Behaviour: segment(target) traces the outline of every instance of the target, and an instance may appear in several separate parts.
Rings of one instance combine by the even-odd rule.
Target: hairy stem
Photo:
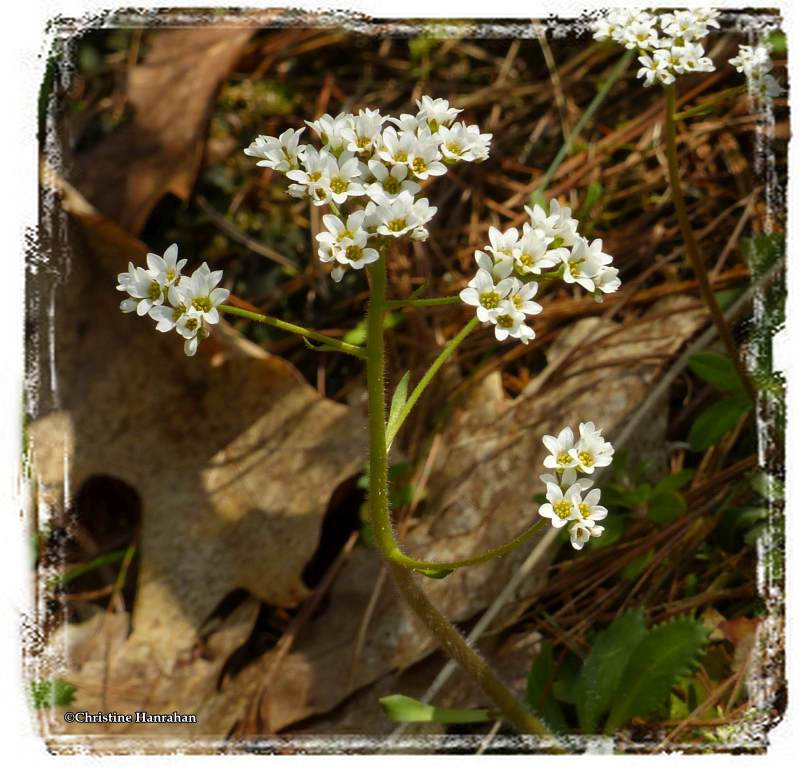
[[[483,563],[500,557],[509,553],[514,549],[528,541],[545,526],[545,520],[539,520],[530,527],[507,543],[489,550],[479,555],[449,562],[438,562],[422,560],[411,557],[400,551],[396,552],[393,559],[397,563],[414,570],[452,570]]]
[[[392,528],[388,499],[387,449],[386,436],[386,407],[384,387],[384,316],[386,309],[386,255],[367,267],[370,280],[370,297],[367,314],[367,378],[369,446],[369,513],[377,545],[381,553],[388,561],[390,570],[400,593],[449,655],[479,684],[496,705],[504,718],[521,732],[549,735],[547,728],[517,700],[475,652],[471,649],[458,631],[430,602],[414,581],[410,572],[398,559],[399,551]],[[465,329],[468,333],[476,323],[470,322]]]
[[[281,330],[299,335],[307,339],[312,339],[326,346],[341,352],[350,354],[361,359],[366,359],[365,350],[361,347],[346,343],[309,329],[271,317],[253,312],[242,308],[226,304],[216,307],[221,311],[274,327]]]
[[[674,206],[684,242],[686,254],[695,273],[701,293],[722,341],[735,366],[742,383],[753,401],[756,402],[756,393],[749,376],[741,360],[739,350],[717,301],[710,283],[705,265],[700,255],[698,246],[693,233],[681,187],[676,141],[675,116],[676,93],[674,83],[665,87],[666,100],[665,121],[665,146],[668,165],[669,183]]]
[[[427,307],[433,307],[456,304],[462,301],[458,295],[435,298],[421,299],[411,298],[407,299],[389,300],[386,304],[388,309],[408,307],[422,308]]]
[[[503,718],[521,733],[529,733],[551,738],[551,734],[545,725],[521,703],[515,697],[506,686],[494,673],[488,665],[469,645],[461,634],[434,606],[416,583],[410,571],[399,565],[389,562],[389,569],[398,590],[417,616],[439,641],[442,647],[479,685],[496,706]],[[553,740],[554,748],[557,743]]]

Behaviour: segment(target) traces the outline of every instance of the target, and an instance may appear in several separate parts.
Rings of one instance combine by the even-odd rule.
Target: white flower
[[[287,172],[287,178],[295,182],[289,185],[289,194],[296,197],[310,197],[313,201],[322,200],[321,204],[326,201],[327,195],[326,186],[329,182],[328,174],[330,167],[329,161],[333,156],[325,149],[321,151],[309,145],[301,157],[302,170],[296,169]]]
[[[631,49],[638,48],[644,50],[656,47],[658,40],[658,33],[655,28],[654,19],[646,21],[638,21],[625,28],[623,35],[626,48]]]
[[[760,98],[766,102],[782,94],[785,91],[775,78],[770,74],[765,74],[758,78],[753,78],[750,84],[751,90]]]
[[[322,217],[322,222],[327,231],[318,233],[315,237],[320,244],[318,253],[321,262],[327,262],[337,258],[338,254],[344,252],[349,246],[354,245],[362,233],[366,242],[367,233],[362,227],[366,214],[364,210],[351,213],[345,222],[335,215],[327,214]]]
[[[449,127],[440,125],[438,132],[441,142],[439,148],[443,156],[450,161],[481,161],[488,157],[492,134],[481,134],[478,125],[466,126],[462,121]]]
[[[404,113],[398,118],[394,117],[390,117],[387,119],[403,132],[407,132],[413,135],[417,134],[420,128],[421,124],[427,127],[427,125],[424,120],[420,124],[420,119],[414,115]]]
[[[302,128],[298,130],[289,129],[285,131],[277,138],[269,136],[259,136],[243,151],[247,156],[262,158],[256,165],[270,168],[285,173],[298,167],[298,158],[302,153],[303,148],[298,146],[300,135],[306,129]]]
[[[321,205],[331,199],[338,205],[344,204],[349,196],[359,196],[365,194],[364,186],[360,183],[361,175],[361,170],[359,161],[351,152],[343,151],[338,158],[330,155],[326,158],[326,167],[320,180],[320,186],[313,199],[314,205]]]
[[[402,131],[398,134],[394,127],[390,126],[385,128],[381,136],[381,143],[378,149],[378,157],[391,165],[400,164],[406,165],[409,161],[409,157],[413,161],[418,144],[418,140],[415,134],[407,131]]]
[[[578,223],[576,219],[572,218],[570,208],[560,206],[557,200],[551,198],[549,208],[549,215],[538,204],[531,208],[525,206],[526,211],[530,217],[532,227],[539,230],[549,240],[548,247],[553,248],[569,247],[573,245],[578,237],[577,233]]]
[[[394,237],[400,237],[418,227],[423,226],[433,217],[437,209],[430,206],[427,198],[421,198],[415,201],[411,194],[407,191],[403,191],[394,199],[385,201],[377,206],[375,213],[378,223],[377,231],[381,234]]]
[[[650,86],[657,82],[666,85],[673,83],[675,80],[674,74],[670,71],[669,58],[668,54],[664,51],[658,50],[652,56],[648,55],[639,56],[638,60],[642,65],[637,73],[637,77],[643,78],[646,86]]]
[[[413,153],[408,159],[408,165],[414,175],[420,180],[424,180],[432,176],[437,176],[444,175],[447,171],[445,165],[440,162],[441,156],[438,147],[438,141],[429,139],[418,139],[416,147]]]
[[[766,45],[761,45],[754,47],[743,45],[739,45],[739,52],[737,56],[729,60],[729,63],[734,66],[737,72],[744,73],[747,77],[751,76],[754,72],[768,72],[772,67],[772,63],[770,57],[770,47]]]
[[[678,62],[675,68],[678,73],[684,73],[698,71],[714,71],[714,65],[711,59],[705,56],[705,52],[702,45],[695,43],[685,42],[683,46],[673,48],[672,50],[676,57]]]
[[[584,238],[577,241],[572,250],[564,260],[565,266],[563,276],[564,281],[569,284],[576,283],[588,291],[593,292],[595,288],[594,279],[603,264],[599,258],[606,255],[592,250]]]
[[[502,257],[495,261],[492,257],[482,251],[475,250],[474,257],[479,269],[483,269],[490,272],[495,281],[500,281],[510,276],[513,270],[514,262],[511,258]]]
[[[141,267],[135,266],[129,262],[128,271],[119,274],[117,278],[118,282],[117,290],[127,292],[130,297],[121,301],[120,308],[122,312],[127,313],[135,311],[140,316],[144,316],[155,306],[161,305],[164,300],[164,290],[162,286],[151,272]]]
[[[576,466],[586,473],[593,473],[595,468],[608,466],[611,462],[614,452],[613,446],[602,438],[601,429],[596,429],[592,421],[579,424],[579,439],[577,445],[569,448],[569,453],[573,459]]]
[[[368,169],[376,181],[366,187],[366,193],[375,203],[380,203],[387,199],[391,200],[397,197],[403,190],[415,195],[420,189],[420,185],[407,178],[409,170],[407,165],[401,164],[393,165],[390,170],[379,161],[372,159],[368,161]]]
[[[584,498],[578,500],[577,507],[578,513],[580,514],[582,523],[588,526],[594,526],[597,521],[601,521],[607,517],[608,511],[605,507],[599,504],[601,497],[601,490],[596,488],[589,491]]]
[[[450,126],[454,121],[462,110],[450,107],[448,101],[440,98],[434,99],[428,96],[422,96],[421,100],[417,100],[418,111],[417,118],[426,121],[431,131],[436,132],[440,126]]]
[[[514,302],[508,298],[500,302],[496,310],[491,313],[491,321],[495,327],[495,336],[498,341],[503,341],[510,337],[519,339],[526,344],[534,337],[534,330],[525,324],[526,315],[516,307]]]
[[[222,278],[223,274],[221,270],[212,272],[205,261],[201,266],[196,269],[190,277],[182,277],[177,286],[170,287],[169,292],[170,301],[175,307],[181,302],[186,308],[186,314],[198,315],[202,321],[215,325],[219,320],[219,314],[216,307],[226,300],[230,294],[229,290],[217,287]],[[180,332],[183,315],[178,321],[177,326]]]
[[[570,427],[564,427],[556,438],[550,435],[543,436],[542,440],[550,455],[546,456],[543,463],[545,467],[555,469],[567,469],[575,467],[579,464],[577,458],[573,453],[575,444],[574,433]]]
[[[570,528],[569,532],[571,545],[577,550],[581,550],[587,541],[593,537],[599,537],[604,531],[603,527],[595,524],[589,525],[583,520],[574,523]]]
[[[493,322],[503,300],[510,292],[514,285],[513,278],[507,277],[496,282],[491,272],[480,268],[467,287],[460,292],[459,296],[463,302],[471,306],[475,306],[478,319],[482,322]]]
[[[338,114],[335,118],[326,113],[320,119],[313,121],[305,121],[305,123],[317,133],[325,147],[336,156],[343,150],[347,140],[344,134],[345,131],[353,128],[353,116],[349,114],[343,113]]]
[[[603,265],[593,278],[593,282],[596,289],[607,294],[615,292],[621,287],[621,281],[618,276],[619,270],[614,267]]]
[[[386,118],[381,115],[379,110],[362,109],[357,116],[353,117],[350,125],[342,129],[341,134],[345,142],[345,148],[352,153],[367,154],[371,152],[379,136],[382,125]]]
[[[523,235],[518,241],[515,250],[515,268],[521,274],[540,274],[543,269],[552,267],[559,263],[560,257],[556,250],[548,250],[548,240],[541,230],[532,227],[526,222],[523,226]]]
[[[153,253],[148,253],[146,259],[150,275],[164,287],[168,287],[176,283],[179,279],[181,275],[181,270],[188,260],[186,258],[178,260],[178,247],[175,242],[165,250],[163,257]]]
[[[517,244],[519,237],[519,231],[515,228],[511,228],[503,232],[494,227],[490,227],[488,232],[490,243],[486,248],[497,259],[505,258],[514,259]]]
[[[367,234],[361,229],[356,235],[351,244],[347,245],[344,249],[338,250],[336,254],[336,260],[341,264],[350,266],[356,269],[361,269],[368,264],[378,260],[379,254],[377,250],[373,248],[365,247],[367,242]]]
[[[541,313],[543,309],[540,304],[532,300],[538,290],[538,283],[532,282],[525,284],[515,279],[514,284],[508,298],[516,310],[524,315],[533,315]]]
[[[542,504],[539,508],[538,512],[541,517],[551,520],[553,527],[560,528],[567,524],[571,520],[577,520],[579,516],[577,505],[580,498],[581,487],[576,484],[571,486],[564,490],[558,485],[553,483],[547,483],[546,490],[547,503]]]
[[[422,226],[417,226],[411,231],[410,238],[415,241],[423,242],[427,240],[429,236],[429,233],[426,227]]]
[[[206,337],[207,331],[203,325],[203,315],[199,312],[191,309],[181,314],[178,319],[175,326],[176,331],[185,339],[184,346],[184,351],[187,356],[194,356],[197,350],[199,341]]]
[[[573,485],[577,484],[583,492],[591,488],[593,484],[592,480],[585,477],[578,479],[576,470],[572,467],[559,472],[560,476],[552,474],[542,474],[538,478],[546,484],[550,483],[555,484],[564,489],[571,487]]]

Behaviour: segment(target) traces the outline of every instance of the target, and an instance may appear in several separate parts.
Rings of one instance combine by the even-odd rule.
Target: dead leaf
[[[467,556],[503,543],[529,526],[536,513],[532,498],[544,453],[541,436],[582,420],[593,420],[611,436],[648,393],[664,363],[706,322],[706,314],[693,299],[678,297],[659,301],[640,323],[628,325],[592,317],[568,328],[552,351],[553,356],[582,338],[568,362],[537,396],[517,403],[504,395],[498,374],[485,379],[467,404],[452,418],[443,435],[443,449],[430,476],[425,513],[407,537],[406,548],[417,556],[437,560]],[[277,731],[335,708],[347,697],[392,670],[407,668],[431,652],[436,645],[386,582],[374,610],[361,656],[353,658],[357,632],[380,568],[375,553],[358,549],[335,583],[327,611],[316,617],[300,635],[267,696],[261,718]],[[437,607],[455,622],[468,621],[490,604],[531,549],[524,546],[503,558],[477,567],[459,570],[444,580],[419,579],[421,585]],[[271,659],[271,653],[242,673],[228,694],[251,697]],[[516,596],[519,603],[538,588],[546,561],[540,562],[539,576],[526,579]],[[317,733],[326,732],[323,719],[316,719]],[[349,678],[355,660],[355,675]]]
[[[152,210],[168,191],[184,200],[188,198],[203,155],[205,135],[213,98],[220,83],[229,73],[253,33],[252,27],[228,28],[213,25],[180,29],[163,29],[152,32],[148,37],[150,48],[142,62],[130,69],[125,100],[134,110],[133,119],[76,159],[73,182],[103,213],[128,231],[138,235]]]
[[[57,369],[53,391],[41,390],[30,438],[36,478],[55,500],[60,486],[68,502],[88,478],[103,474],[124,481],[140,495],[142,514],[139,580],[130,638],[112,657],[108,683],[121,697],[113,703],[147,708],[167,704],[187,713],[215,703],[188,691],[210,684],[216,665],[186,671],[181,663],[197,639],[198,629],[226,595],[239,587],[271,605],[294,606],[309,593],[300,576],[319,543],[321,524],[331,495],[339,484],[361,470],[366,450],[366,430],[362,413],[321,397],[287,362],[263,352],[229,328],[203,343],[196,358],[185,358],[179,337],[155,332],[151,321],[119,312],[119,294],[115,289],[115,272],[125,269],[125,256],[136,253],[141,245],[96,212],[66,183],[58,186],[81,232],[74,231],[70,277],[64,281],[43,269],[34,284],[34,295],[55,295],[53,348],[38,340],[39,367]],[[97,665],[82,667],[76,678],[77,705],[90,710],[98,705]],[[215,714],[192,731],[224,736],[238,715],[236,707]],[[66,248],[64,225],[51,228],[42,244],[53,252]],[[45,330],[49,306],[34,300],[32,323]],[[248,634],[243,618],[236,632]]]

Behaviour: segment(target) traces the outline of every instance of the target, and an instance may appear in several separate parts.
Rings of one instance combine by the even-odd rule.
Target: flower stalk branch
[[[319,342],[325,347],[355,356],[361,359],[366,359],[366,351],[361,347],[347,343],[312,330],[265,315],[227,304],[218,306],[218,310],[254,321]]]

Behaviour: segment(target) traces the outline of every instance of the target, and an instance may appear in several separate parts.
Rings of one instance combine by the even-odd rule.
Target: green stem
[[[437,562],[415,559],[400,551],[396,551],[392,560],[408,568],[416,570],[452,570],[483,563],[498,558],[507,554],[530,539],[546,525],[545,520],[539,520],[530,527],[507,543],[472,557],[448,562]]]
[[[494,702],[503,718],[521,733],[533,733],[553,740],[553,747],[558,748],[555,740],[545,725],[521,703],[515,697],[508,688],[494,673],[488,665],[468,644],[461,634],[434,606],[416,583],[410,571],[399,565],[389,562],[389,569],[396,586],[407,603],[417,616],[436,637],[447,652],[480,686],[490,699]]]
[[[340,341],[315,331],[309,330],[300,326],[234,306],[223,304],[216,307],[221,311],[274,327],[281,330],[299,335],[307,339],[312,339],[343,353],[347,353],[362,359],[366,359],[365,350],[361,347]]]
[[[665,116],[665,146],[668,165],[668,172],[671,195],[684,242],[686,254],[695,273],[701,293],[722,341],[735,366],[742,383],[755,403],[757,395],[749,376],[741,360],[739,350],[714,294],[705,265],[700,255],[698,246],[693,233],[681,187],[679,166],[676,145],[675,111],[676,99],[675,83],[665,86],[666,103]]]
[[[366,365],[368,404],[369,460],[369,493],[368,498],[370,517],[378,547],[387,558],[391,558],[398,549],[392,528],[388,500],[388,473],[385,418],[386,414],[384,370],[384,325],[386,282],[386,254],[382,254],[379,259],[367,267],[370,283],[370,296],[367,313],[367,361]]]
[[[411,298],[407,299],[391,300],[386,302],[387,309],[391,309],[409,307],[419,308],[440,306],[456,304],[461,302],[460,296],[449,296],[436,298],[418,299]]]
[[[441,367],[463,341],[479,324],[477,317],[473,317],[462,329],[444,348],[414,389],[401,410],[398,416],[386,434],[386,450],[390,448],[394,438],[421,395]]]
[[[369,488],[368,505],[373,531],[378,548],[386,560],[398,589],[409,605],[438,641],[444,650],[470,674],[497,706],[503,717],[521,732],[550,736],[548,730],[508,689],[494,674],[482,658],[473,651],[459,632],[430,602],[414,580],[409,570],[397,561],[400,552],[393,534],[388,498],[387,444],[386,439],[386,407],[384,387],[384,316],[386,309],[386,254],[367,267],[370,281],[370,297],[367,313],[367,375],[369,454]],[[478,323],[474,319],[461,331],[459,343]],[[432,366],[428,380],[436,373]],[[454,338],[448,346],[456,347]]]
[[[567,140],[562,146],[545,173],[537,183],[536,190],[544,193],[549,186],[557,170],[588,122],[603,102],[611,88],[627,69],[635,54],[635,50],[629,50],[619,59],[574,127]],[[535,202],[532,194],[531,203]]]

